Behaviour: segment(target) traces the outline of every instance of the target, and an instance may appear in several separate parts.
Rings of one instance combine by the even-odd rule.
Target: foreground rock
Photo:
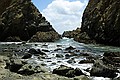
[[[91,76],[105,77],[114,78],[119,74],[116,73],[119,73],[120,65],[120,52],[106,52],[103,54],[103,58],[100,60],[96,60],[90,72]]]
[[[26,75],[31,75],[37,73],[42,73],[40,72],[44,73],[48,71],[48,70],[41,65],[27,64],[26,64],[20,68],[17,73],[19,74]]]
[[[29,64],[27,63],[28,64],[23,64],[23,62],[19,59],[13,59],[9,61],[9,58],[5,56],[0,55],[0,80],[90,80],[85,76],[84,75],[73,77],[75,78],[69,78],[62,76],[58,76],[58,75],[47,72],[46,73],[46,69],[40,65]],[[18,67],[21,67],[18,65],[23,65],[18,71]],[[8,69],[5,69],[5,67],[8,68]],[[13,71],[15,72],[11,72],[11,71],[12,69],[12,71],[15,70]],[[6,63],[7,61],[7,65]],[[11,69],[11,70],[8,70],[10,69]]]
[[[120,23],[119,25],[120,17],[120,5],[119,7],[120,3],[120,0],[89,0],[89,2],[85,10],[83,15],[82,22],[81,30],[82,32],[86,32],[87,34],[90,38],[95,40],[96,42],[109,45],[120,46]]]
[[[117,75],[117,71],[118,73],[117,69],[116,69],[113,67],[108,66],[106,65],[101,61],[96,61],[93,66],[90,72],[90,75],[93,76],[102,77],[115,78]]]
[[[69,77],[73,77],[77,76],[84,75],[82,71],[80,69],[76,68],[76,69],[62,65],[58,68],[53,70],[53,74],[57,74],[63,76]]]
[[[31,48],[31,50],[30,48],[28,52],[34,55],[47,55],[39,49],[37,49]]]
[[[2,6],[2,8],[0,8],[0,41],[7,41],[11,42],[12,40],[12,42],[23,41],[28,41],[30,38],[32,42],[35,41],[41,41],[39,42],[48,41],[54,41],[59,39],[60,37],[58,33],[54,30],[52,26],[46,19],[46,18],[42,16],[42,15],[38,10],[33,4],[31,1],[31,0],[3,0],[5,1],[0,0],[0,6]],[[51,36],[49,35],[50,33],[52,37],[49,38],[48,36]],[[44,36],[45,37],[40,37],[40,36]],[[41,34],[45,33],[44,34],[44,35]]]
[[[17,73],[20,68],[24,65],[20,59],[11,59],[6,62],[6,67],[5,68],[10,70],[12,72],[16,72]]]

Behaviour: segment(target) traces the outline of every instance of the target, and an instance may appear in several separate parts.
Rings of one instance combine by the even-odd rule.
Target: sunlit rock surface
[[[31,1],[32,0],[3,0],[5,1],[0,1],[0,6],[3,6],[1,7],[0,8],[0,16],[1,14],[0,21],[0,41],[27,41],[34,35],[39,31],[39,32],[43,32],[45,33],[51,31],[55,32],[56,33],[51,35],[58,35],[58,34],[53,28],[51,24],[47,21],[45,17],[42,16],[42,15],[34,5]],[[55,40],[59,39],[60,36],[58,36]],[[41,39],[43,40],[42,37]]]
[[[96,40],[96,42],[109,45],[120,46],[120,0],[89,0],[89,2],[84,12],[82,20],[82,25],[81,30],[82,32],[86,32],[89,36],[92,39]]]

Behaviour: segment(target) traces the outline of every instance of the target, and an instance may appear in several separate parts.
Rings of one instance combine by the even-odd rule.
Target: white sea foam
[[[57,58],[56,55],[57,54],[61,54],[65,56],[65,53],[61,52],[62,51],[55,52],[54,50],[58,48],[61,48],[63,50],[68,47],[71,46],[72,46],[78,49],[82,52],[86,52],[90,54],[92,54],[90,53],[98,55],[103,54],[104,51],[113,50],[113,51],[116,50],[116,51],[120,50],[120,48],[117,47],[116,49],[116,47],[96,45],[90,45],[92,44],[87,45],[83,43],[79,43],[74,41],[73,39],[64,38],[60,40],[53,43],[45,42],[47,43],[26,43],[28,47],[29,45],[31,49],[32,48],[43,50],[42,49],[48,50],[51,52],[46,52],[46,53],[48,57],[45,59],[41,59],[43,60],[37,59],[37,57],[36,56],[32,56],[32,58],[27,62],[32,62],[38,64],[46,64],[46,67],[51,71],[53,71],[53,69],[57,68],[61,65],[63,65],[74,68],[80,68],[85,74],[89,76],[90,74],[84,70],[90,68],[91,68],[93,64],[79,64],[79,61],[84,59],[86,58],[80,57],[73,57],[76,63],[68,63],[67,61],[71,59],[66,59],[65,57],[61,58]],[[91,77],[92,80],[110,80],[109,78],[97,77]],[[21,42],[1,42],[0,44],[21,44]],[[26,46],[21,46],[19,48],[21,49]],[[1,49],[3,47],[2,45]],[[61,46],[58,46],[59,45]],[[119,75],[120,77],[120,74]]]

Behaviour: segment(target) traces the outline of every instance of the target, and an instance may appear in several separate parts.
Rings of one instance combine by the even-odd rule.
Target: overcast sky
[[[32,0],[33,2],[43,15],[44,16],[45,16],[48,21],[52,24],[54,28],[57,32],[62,33],[65,31],[76,29],[78,27],[80,27],[82,19],[82,15],[85,8],[88,2],[88,0]]]

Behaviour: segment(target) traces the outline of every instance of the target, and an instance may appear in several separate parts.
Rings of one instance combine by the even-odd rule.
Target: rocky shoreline
[[[95,56],[95,55],[90,53],[82,52],[75,47],[70,46],[63,49],[59,47],[63,45],[57,45],[56,49],[55,49],[51,51],[48,49],[47,48],[43,49],[35,49],[30,47],[30,46],[23,49],[18,50],[13,48],[9,49],[7,49],[7,47],[2,48],[2,52],[0,52],[0,79],[3,80],[16,80],[20,79],[25,80],[63,80],[90,80],[94,79],[91,77],[103,77],[115,80],[118,80],[120,76],[118,74],[120,73],[119,71],[120,67],[119,63],[120,53],[118,52],[106,52],[102,55]],[[60,61],[66,59],[68,64],[92,64],[94,65],[90,67],[83,70],[80,68],[73,68],[67,65],[62,65],[62,64],[56,68],[50,71],[48,67],[50,67],[47,63],[51,63],[51,65],[57,65],[58,62],[60,65]],[[52,59],[53,58],[48,56],[51,55],[51,54],[55,56],[56,57],[54,57],[57,62],[57,63],[51,61]],[[12,44],[8,46],[14,45],[15,47],[17,46],[19,47],[23,45],[23,43],[21,44]],[[74,59],[79,58],[77,57],[82,58],[83,56],[83,59],[81,60],[79,59],[78,61]],[[41,45],[45,47],[50,46],[48,45]],[[35,57],[38,61],[37,63],[35,59]],[[24,44],[24,46],[27,46],[27,44]],[[40,46],[36,44],[35,44],[35,46]],[[45,60],[47,60],[46,63],[45,63],[44,64]],[[56,60],[59,59],[59,61]],[[112,62],[111,60],[112,58]],[[33,59],[35,60],[32,60]],[[40,61],[42,62],[39,62]]]
[[[61,35],[60,35],[55,31],[50,23],[46,19],[39,11],[30,0],[3,0],[5,1],[0,0],[0,6],[5,6],[2,8],[0,7],[0,41],[2,41],[0,44],[0,80],[96,80],[93,78],[97,77],[101,77],[104,79],[103,80],[107,78],[109,80],[120,80],[120,52],[105,51],[100,53],[96,54],[90,49],[85,48],[81,47],[77,42],[78,46],[72,46],[76,43],[69,44],[71,43],[67,41],[61,44],[50,43],[48,44],[44,42],[53,42],[57,40],[61,39]],[[119,36],[120,31],[119,27],[119,4],[119,0],[114,1],[112,0],[105,0],[107,1],[101,0],[90,0],[86,9],[83,15],[82,27],[72,31],[64,32],[63,37],[67,37],[72,38],[77,41],[83,43],[101,43],[103,44],[119,46],[120,44],[120,40]],[[42,42],[38,44],[35,43],[31,44],[30,42]],[[10,44],[7,43],[7,42],[14,42]],[[6,43],[2,45],[2,42],[6,42]],[[67,47],[63,44],[67,43]],[[19,43],[15,43],[16,42],[21,42]],[[115,18],[114,20],[112,19]],[[30,43],[25,43],[28,42]]]

